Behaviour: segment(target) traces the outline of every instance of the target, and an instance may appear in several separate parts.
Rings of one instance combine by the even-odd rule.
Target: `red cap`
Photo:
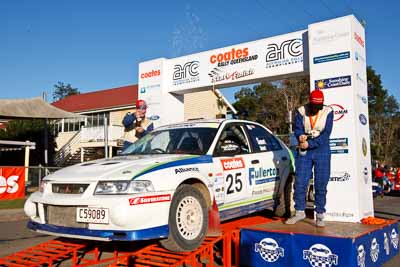
[[[323,104],[324,100],[324,96],[321,90],[315,90],[313,91],[312,91],[309,98],[309,102],[312,104]]]
[[[138,99],[137,101],[136,99],[136,109],[147,109],[147,105],[145,101],[143,100]]]

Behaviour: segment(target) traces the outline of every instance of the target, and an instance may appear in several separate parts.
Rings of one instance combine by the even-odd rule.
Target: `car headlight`
[[[154,188],[151,182],[152,181],[142,180],[138,180],[134,181],[99,181],[96,187],[94,195],[95,194],[99,195],[102,194],[133,194],[138,193],[153,192]]]

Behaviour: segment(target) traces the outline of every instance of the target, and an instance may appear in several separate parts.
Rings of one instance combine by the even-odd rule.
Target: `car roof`
[[[192,120],[182,121],[184,122],[173,123],[166,125],[158,127],[156,130],[161,130],[177,128],[189,128],[189,127],[193,128],[202,127],[217,128],[224,122],[243,122],[256,123],[250,121],[235,119],[190,119]]]

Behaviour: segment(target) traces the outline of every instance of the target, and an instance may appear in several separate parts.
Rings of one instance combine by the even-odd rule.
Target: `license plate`
[[[76,217],[76,221],[79,222],[87,223],[108,224],[109,222],[109,213],[108,209],[102,208],[95,208],[86,207],[82,208],[77,208]]]

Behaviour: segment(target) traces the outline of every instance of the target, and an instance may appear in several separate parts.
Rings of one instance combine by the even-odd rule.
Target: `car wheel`
[[[274,213],[276,216],[281,217],[290,217],[295,214],[294,213],[294,209],[293,190],[293,176],[291,173],[286,180],[284,188],[280,195],[279,199],[279,203],[277,207],[275,208]]]
[[[180,185],[176,191],[172,200],[169,215],[169,234],[168,238],[160,241],[161,245],[168,250],[179,252],[187,251],[191,251],[200,246],[206,235],[208,223],[208,213],[205,199],[198,189],[190,185]]]
[[[308,190],[308,195],[307,193],[308,197],[308,201],[313,202],[315,202],[315,198],[313,185],[309,185]]]

